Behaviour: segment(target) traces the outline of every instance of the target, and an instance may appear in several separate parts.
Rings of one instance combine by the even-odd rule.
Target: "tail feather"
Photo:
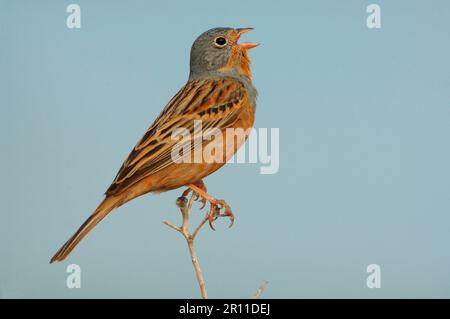
[[[106,197],[99,205],[89,218],[84,222],[73,236],[57,251],[55,255],[51,258],[50,263],[57,261],[61,261],[65,259],[82,239],[112,210],[119,205],[117,199],[113,197]]]

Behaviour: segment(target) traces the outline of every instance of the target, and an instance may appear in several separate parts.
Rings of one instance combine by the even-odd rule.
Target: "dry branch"
[[[182,234],[185,239],[187,243],[192,262],[196,275],[197,280],[200,288],[202,298],[207,299],[208,297],[204,280],[202,272],[199,263],[194,243],[196,237],[200,230],[208,220],[209,213],[206,213],[205,217],[201,221],[195,229],[193,233],[190,233],[189,228],[189,219],[193,201],[197,196],[193,191],[191,196],[188,201],[187,198],[182,196],[177,199],[177,205],[180,209],[182,216],[182,222],[181,226],[177,226],[169,221],[163,221],[164,224]],[[259,288],[256,291],[253,298],[258,299],[266,288],[268,283],[267,281],[263,281]]]
[[[208,220],[208,213],[206,215],[195,229],[192,235],[189,230],[189,219],[193,201],[196,196],[193,192],[191,196],[188,201],[185,197],[179,197],[177,200],[177,204],[180,209],[182,216],[182,226],[177,226],[169,221],[162,222],[173,229],[182,234],[185,239],[187,243],[192,262],[200,289],[202,298],[207,299],[208,297],[203,276],[198,260],[195,248],[194,241],[198,233],[201,228]]]

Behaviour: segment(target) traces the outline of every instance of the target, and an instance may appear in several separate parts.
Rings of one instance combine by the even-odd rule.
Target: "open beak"
[[[236,29],[238,36],[237,34],[236,42],[241,48],[246,49],[251,49],[258,46],[259,44],[260,43],[250,42],[237,43],[241,35],[250,31],[254,29],[252,28],[239,28],[237,29]]]

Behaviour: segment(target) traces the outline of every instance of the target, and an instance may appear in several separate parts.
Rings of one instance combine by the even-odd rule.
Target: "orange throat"
[[[241,57],[239,66],[239,70],[241,74],[245,76],[251,80],[252,79],[251,68],[251,63],[250,58],[248,54],[248,51],[244,49],[245,50],[241,50]]]
[[[248,53],[247,49],[239,48],[236,44],[232,49],[229,60],[225,66],[220,69],[220,71],[228,71],[234,68],[240,74],[246,77],[250,80],[252,79],[251,68],[251,62]]]

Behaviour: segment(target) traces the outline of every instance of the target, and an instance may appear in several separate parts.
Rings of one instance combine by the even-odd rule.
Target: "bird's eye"
[[[215,37],[214,43],[216,46],[220,48],[225,46],[227,43],[227,42],[226,38],[222,37],[217,37],[216,39]]]

